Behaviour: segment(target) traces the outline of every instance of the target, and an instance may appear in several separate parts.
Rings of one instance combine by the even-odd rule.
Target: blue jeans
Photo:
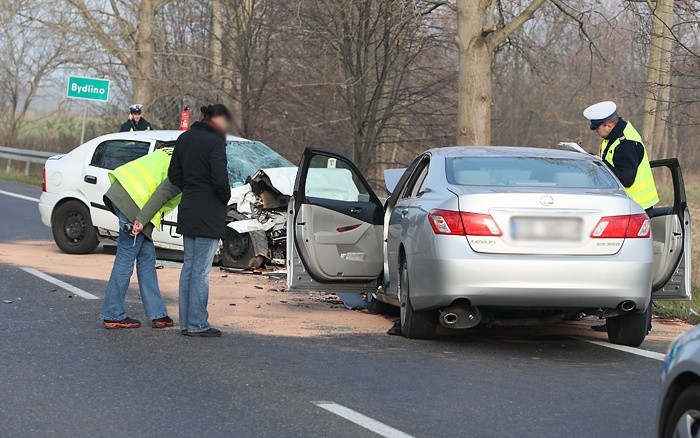
[[[140,293],[146,316],[150,320],[161,318],[168,314],[160,292],[155,266],[156,262],[156,254],[153,242],[141,233],[137,237],[135,243],[133,237],[123,230],[125,224],[129,223],[128,217],[115,208],[119,221],[119,230],[117,251],[100,316],[106,320],[122,320],[127,317],[125,310],[125,298],[133,271],[135,262],[137,269],[137,275]]]
[[[207,306],[209,291],[209,275],[218,244],[220,239],[187,235],[183,235],[184,245],[184,261],[181,273],[179,287],[179,321],[181,330],[186,330],[190,332],[202,332],[209,329]]]

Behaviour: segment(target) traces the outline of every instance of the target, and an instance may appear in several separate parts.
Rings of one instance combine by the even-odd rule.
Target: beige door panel
[[[296,223],[297,240],[301,254],[308,266],[320,280],[373,280],[382,272],[383,256],[381,243],[383,227],[379,225],[372,225],[323,207],[304,203],[300,208]]]
[[[682,254],[683,241],[681,224],[679,218],[675,215],[658,216],[651,219],[652,226],[653,248],[653,277],[652,284],[657,284],[665,278],[668,278],[675,269]]]

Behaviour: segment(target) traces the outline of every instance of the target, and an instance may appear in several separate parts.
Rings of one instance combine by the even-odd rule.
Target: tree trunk
[[[663,153],[664,146],[667,138],[667,123],[669,107],[671,70],[671,50],[672,42],[669,28],[673,21],[673,0],[658,0],[654,11],[653,26],[650,45],[650,60],[647,74],[646,95],[643,134],[643,138],[646,142],[650,157],[660,157]]]
[[[155,0],[141,0],[137,18],[138,24],[135,44],[136,46],[134,68],[128,69],[133,85],[133,94],[132,98],[135,103],[140,103],[149,108],[153,103],[153,90],[155,86],[154,81],[155,77],[154,46],[153,34],[156,17],[156,13]]]
[[[458,129],[457,144],[466,146],[477,145],[489,145],[491,140],[491,120],[492,98],[491,69],[492,53],[482,33],[482,29],[487,18],[486,13],[476,0],[458,0],[458,30],[456,40],[459,53],[458,104]]]
[[[222,82],[222,72],[223,58],[222,54],[223,30],[222,22],[223,18],[221,0],[212,0],[211,6],[212,10],[211,50],[212,64],[211,68],[212,84],[214,84],[218,87]]]
[[[656,153],[656,158],[662,158],[667,154],[668,148],[668,126],[670,106],[670,95],[672,60],[672,38],[670,27],[673,26],[673,14],[674,0],[659,0],[657,4],[657,9],[660,20],[664,22],[660,40],[661,50],[659,68],[659,80],[658,85],[656,119],[654,126],[653,138],[646,141],[651,141]]]

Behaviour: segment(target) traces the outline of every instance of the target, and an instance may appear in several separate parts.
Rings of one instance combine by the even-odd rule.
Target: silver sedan
[[[439,325],[455,330],[478,326],[540,324],[561,320],[582,312],[607,317],[609,339],[618,344],[640,345],[650,328],[652,289],[660,299],[687,299],[689,292],[689,252],[690,223],[680,169],[676,160],[662,160],[651,165],[670,174],[665,180],[674,184],[674,198],[656,210],[652,217],[628,197],[623,187],[602,161],[588,154],[554,149],[507,147],[456,147],[433,149],[421,154],[402,174],[397,184],[389,184],[390,198],[382,203],[355,165],[340,154],[307,148],[299,168],[289,220],[290,289],[368,290],[370,311],[383,312],[399,306],[402,332],[406,337],[431,338]]]

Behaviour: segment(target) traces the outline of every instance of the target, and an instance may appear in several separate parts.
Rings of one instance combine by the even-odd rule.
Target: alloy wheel
[[[674,432],[674,438],[694,438],[700,436],[700,411],[692,409],[683,413],[678,420]]]

